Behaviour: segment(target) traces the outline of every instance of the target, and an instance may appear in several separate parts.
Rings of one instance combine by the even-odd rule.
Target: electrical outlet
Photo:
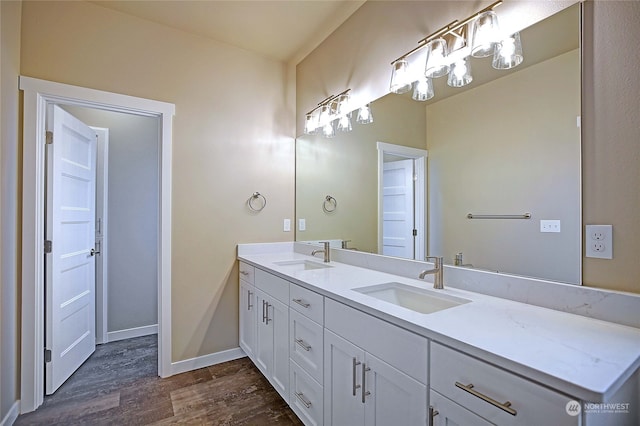
[[[561,232],[560,220],[540,220],[540,232],[545,233],[557,233]]]
[[[291,220],[287,218],[288,219],[284,219],[283,226],[283,231],[286,232],[290,232],[291,230]]]
[[[298,224],[298,230],[301,231],[305,231],[306,229],[306,220],[304,219],[299,219]]]
[[[586,252],[586,257],[608,259],[612,259],[613,255],[612,251],[613,247],[612,240],[612,225],[586,225],[586,236],[585,240]]]

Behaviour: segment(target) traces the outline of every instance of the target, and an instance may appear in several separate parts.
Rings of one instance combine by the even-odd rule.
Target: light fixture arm
[[[326,98],[322,101],[318,103],[316,107],[315,107],[307,113],[307,115],[311,114],[315,111],[323,106],[328,104],[340,96],[345,94],[349,92],[351,90],[350,88],[341,92],[336,95],[331,95]]]

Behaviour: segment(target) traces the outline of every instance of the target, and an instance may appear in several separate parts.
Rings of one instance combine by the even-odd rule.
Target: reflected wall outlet
[[[540,220],[540,232],[545,233],[557,233],[561,232],[561,224],[560,220]]]
[[[298,224],[298,230],[301,231],[305,231],[306,229],[306,220],[304,219],[299,219]]]
[[[613,259],[612,252],[613,247],[612,242],[612,225],[586,225],[586,235],[585,239],[586,251],[586,257],[594,258]]]

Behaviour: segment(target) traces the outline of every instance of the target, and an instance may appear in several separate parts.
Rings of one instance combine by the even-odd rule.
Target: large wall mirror
[[[448,264],[577,284],[581,283],[580,95],[580,8],[576,4],[522,31],[524,63],[509,71],[492,70],[490,58],[470,60],[475,81],[463,88],[453,89],[446,87],[446,77],[434,80],[436,96],[427,102],[414,102],[410,95],[387,95],[371,103],[374,122],[367,125],[353,124],[353,131],[328,139],[320,135],[304,135],[296,139],[296,224],[304,219],[304,230],[296,229],[296,241],[348,240],[348,247],[362,251],[424,260],[424,256],[443,256]]]

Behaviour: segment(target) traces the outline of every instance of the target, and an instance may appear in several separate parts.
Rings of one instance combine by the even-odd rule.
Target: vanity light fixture
[[[494,69],[510,69],[523,62],[522,47],[519,32],[504,38],[500,33],[497,16],[494,9],[504,1],[499,0],[461,21],[454,21],[419,41],[418,46],[392,62],[392,74],[389,92],[401,94],[408,92],[413,84],[413,100],[424,101],[434,96],[432,79],[448,75],[447,84],[452,87],[464,87],[473,81],[470,57],[493,56],[492,65]],[[426,62],[424,66],[424,75],[416,71],[416,66],[410,62],[409,56],[425,48]]]
[[[359,108],[358,113],[356,121],[361,124],[368,124],[373,123],[373,116],[371,112],[371,108],[369,103]]]
[[[351,118],[352,116],[352,107],[350,101],[350,88],[338,94],[329,96],[322,101],[312,110],[307,113],[305,117],[305,121],[304,134],[313,134],[320,133],[329,138],[335,137],[336,131],[347,132],[352,130]],[[358,114],[358,122],[365,124],[373,121],[369,111],[370,121],[360,121],[360,111]]]

